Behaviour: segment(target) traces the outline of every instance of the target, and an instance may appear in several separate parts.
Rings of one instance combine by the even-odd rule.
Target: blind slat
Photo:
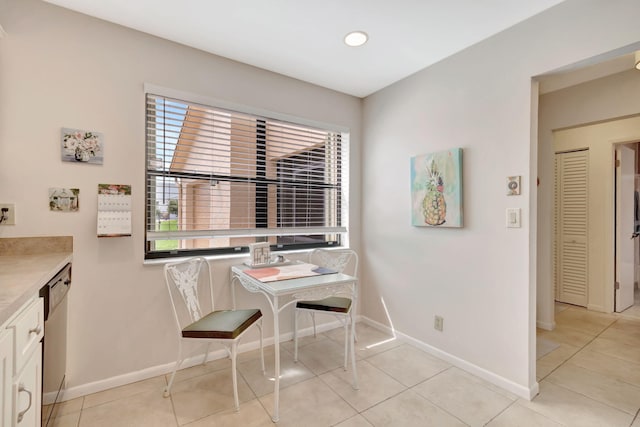
[[[310,127],[149,94],[146,106],[147,183],[146,187],[147,233],[147,254],[155,252],[209,248],[217,250],[236,250],[239,242],[245,245],[263,239],[278,245],[326,242],[332,241],[347,231],[342,223],[344,201],[342,182],[348,160],[340,132]]]

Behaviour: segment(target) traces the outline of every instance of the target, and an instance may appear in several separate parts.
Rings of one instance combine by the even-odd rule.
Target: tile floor
[[[281,345],[283,369],[279,426],[332,426],[349,427],[372,426],[581,426],[611,426],[640,427],[640,317],[601,314],[570,306],[559,306],[556,320],[558,325],[555,331],[538,331],[538,335],[561,345],[538,360],[539,395],[532,401],[523,400],[428,354],[408,344],[397,341],[364,324],[358,324],[358,370],[361,390],[355,391],[350,387],[351,374],[341,369],[342,329],[302,339],[299,363],[292,363],[292,342]],[[75,427],[162,426],[274,426],[269,417],[273,401],[271,381],[260,372],[259,353],[255,351],[239,356],[239,390],[241,405],[239,412],[233,411],[229,360],[221,360],[179,371],[170,398],[162,398],[162,391],[167,379],[162,376],[68,401],[56,409],[55,426]],[[273,366],[273,346],[266,353],[266,366]]]

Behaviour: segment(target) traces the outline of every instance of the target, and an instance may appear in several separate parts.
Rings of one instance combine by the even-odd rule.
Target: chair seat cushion
[[[182,331],[182,336],[186,338],[203,338],[226,339],[234,339],[249,327],[256,321],[262,317],[261,309],[243,309],[239,310],[221,310],[212,312],[186,327]]]
[[[307,309],[332,312],[345,313],[349,312],[352,302],[351,298],[341,297],[329,297],[321,300],[307,301],[298,301],[295,307],[302,309]]]

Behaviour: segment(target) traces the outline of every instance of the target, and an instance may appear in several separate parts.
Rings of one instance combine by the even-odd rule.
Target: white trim
[[[387,326],[366,317],[358,315],[353,319],[357,322],[362,322],[377,329],[395,336],[400,340],[411,344],[457,367],[481,378],[524,399],[530,400],[538,394],[539,386],[537,382],[530,388],[525,387],[452,355],[397,331],[393,331]],[[64,390],[61,396],[61,401],[65,401],[124,385],[170,373],[173,368],[175,361],[168,363],[108,378],[102,380],[76,386]],[[317,332],[324,332],[343,326],[339,320],[317,325]],[[259,340],[239,345],[238,353],[259,349]],[[202,354],[186,359],[181,368],[194,366],[201,363],[203,359]],[[208,360],[210,361],[227,357],[225,349],[221,349],[210,353]],[[313,327],[308,327],[299,331],[300,336],[313,335]],[[48,393],[43,396],[44,405],[53,402],[54,393]],[[289,332],[281,336],[281,343],[293,339],[293,332]],[[264,346],[273,345],[273,337],[264,339]],[[163,392],[158,390],[159,395]]]
[[[193,93],[169,88],[149,83],[144,83],[144,94],[153,94],[181,100],[220,108],[282,121],[291,122],[296,124],[305,125],[328,130],[349,133],[350,128],[332,123],[321,122],[283,113],[275,112],[264,109],[249,106]]]
[[[554,330],[556,325],[555,321],[549,322],[542,321],[538,320],[536,323],[537,328],[540,328],[545,330],[550,331]]]
[[[539,392],[539,385],[537,382],[530,387],[523,386],[478,366],[457,357],[416,339],[366,317],[361,317],[361,321],[375,328],[393,335],[403,341],[410,343],[418,348],[467,372],[483,379],[522,398],[529,400],[533,399]]]
[[[171,374],[176,361],[171,362],[124,374],[89,383],[67,388],[61,392],[60,401],[66,401],[121,386],[163,375]],[[203,354],[199,354],[186,359],[182,364],[181,369],[195,366],[202,363],[203,358]],[[316,325],[319,333],[334,329],[343,326],[339,320]],[[259,339],[239,345],[238,350],[238,354],[249,351],[259,349]],[[215,351],[210,352],[207,361],[211,361],[228,357],[226,350],[221,348]],[[43,394],[43,404],[49,404],[53,403],[57,392],[51,392]],[[299,330],[299,336],[313,335],[313,326]],[[289,332],[281,336],[281,342],[289,341],[293,339],[293,332]],[[263,339],[265,347],[274,344],[273,337]],[[162,395],[162,389],[157,392]]]
[[[301,227],[293,228],[286,228],[265,228],[243,229],[205,230],[160,231],[147,231],[147,240],[150,241],[170,239],[194,239],[205,238],[228,237],[242,237],[265,236],[278,236],[311,234],[332,234],[347,233],[346,227],[325,227],[305,228]]]

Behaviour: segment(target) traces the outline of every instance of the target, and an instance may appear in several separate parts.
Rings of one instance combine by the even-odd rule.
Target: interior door
[[[616,201],[616,267],[615,312],[621,312],[634,304],[635,252],[635,241],[636,237],[635,230],[635,188],[636,154],[634,149],[625,145],[618,145],[616,149]]]
[[[556,237],[555,248],[556,254],[555,261],[556,297],[558,301],[586,307],[588,300],[588,250],[588,149],[579,151],[556,153],[556,208],[555,217]]]

